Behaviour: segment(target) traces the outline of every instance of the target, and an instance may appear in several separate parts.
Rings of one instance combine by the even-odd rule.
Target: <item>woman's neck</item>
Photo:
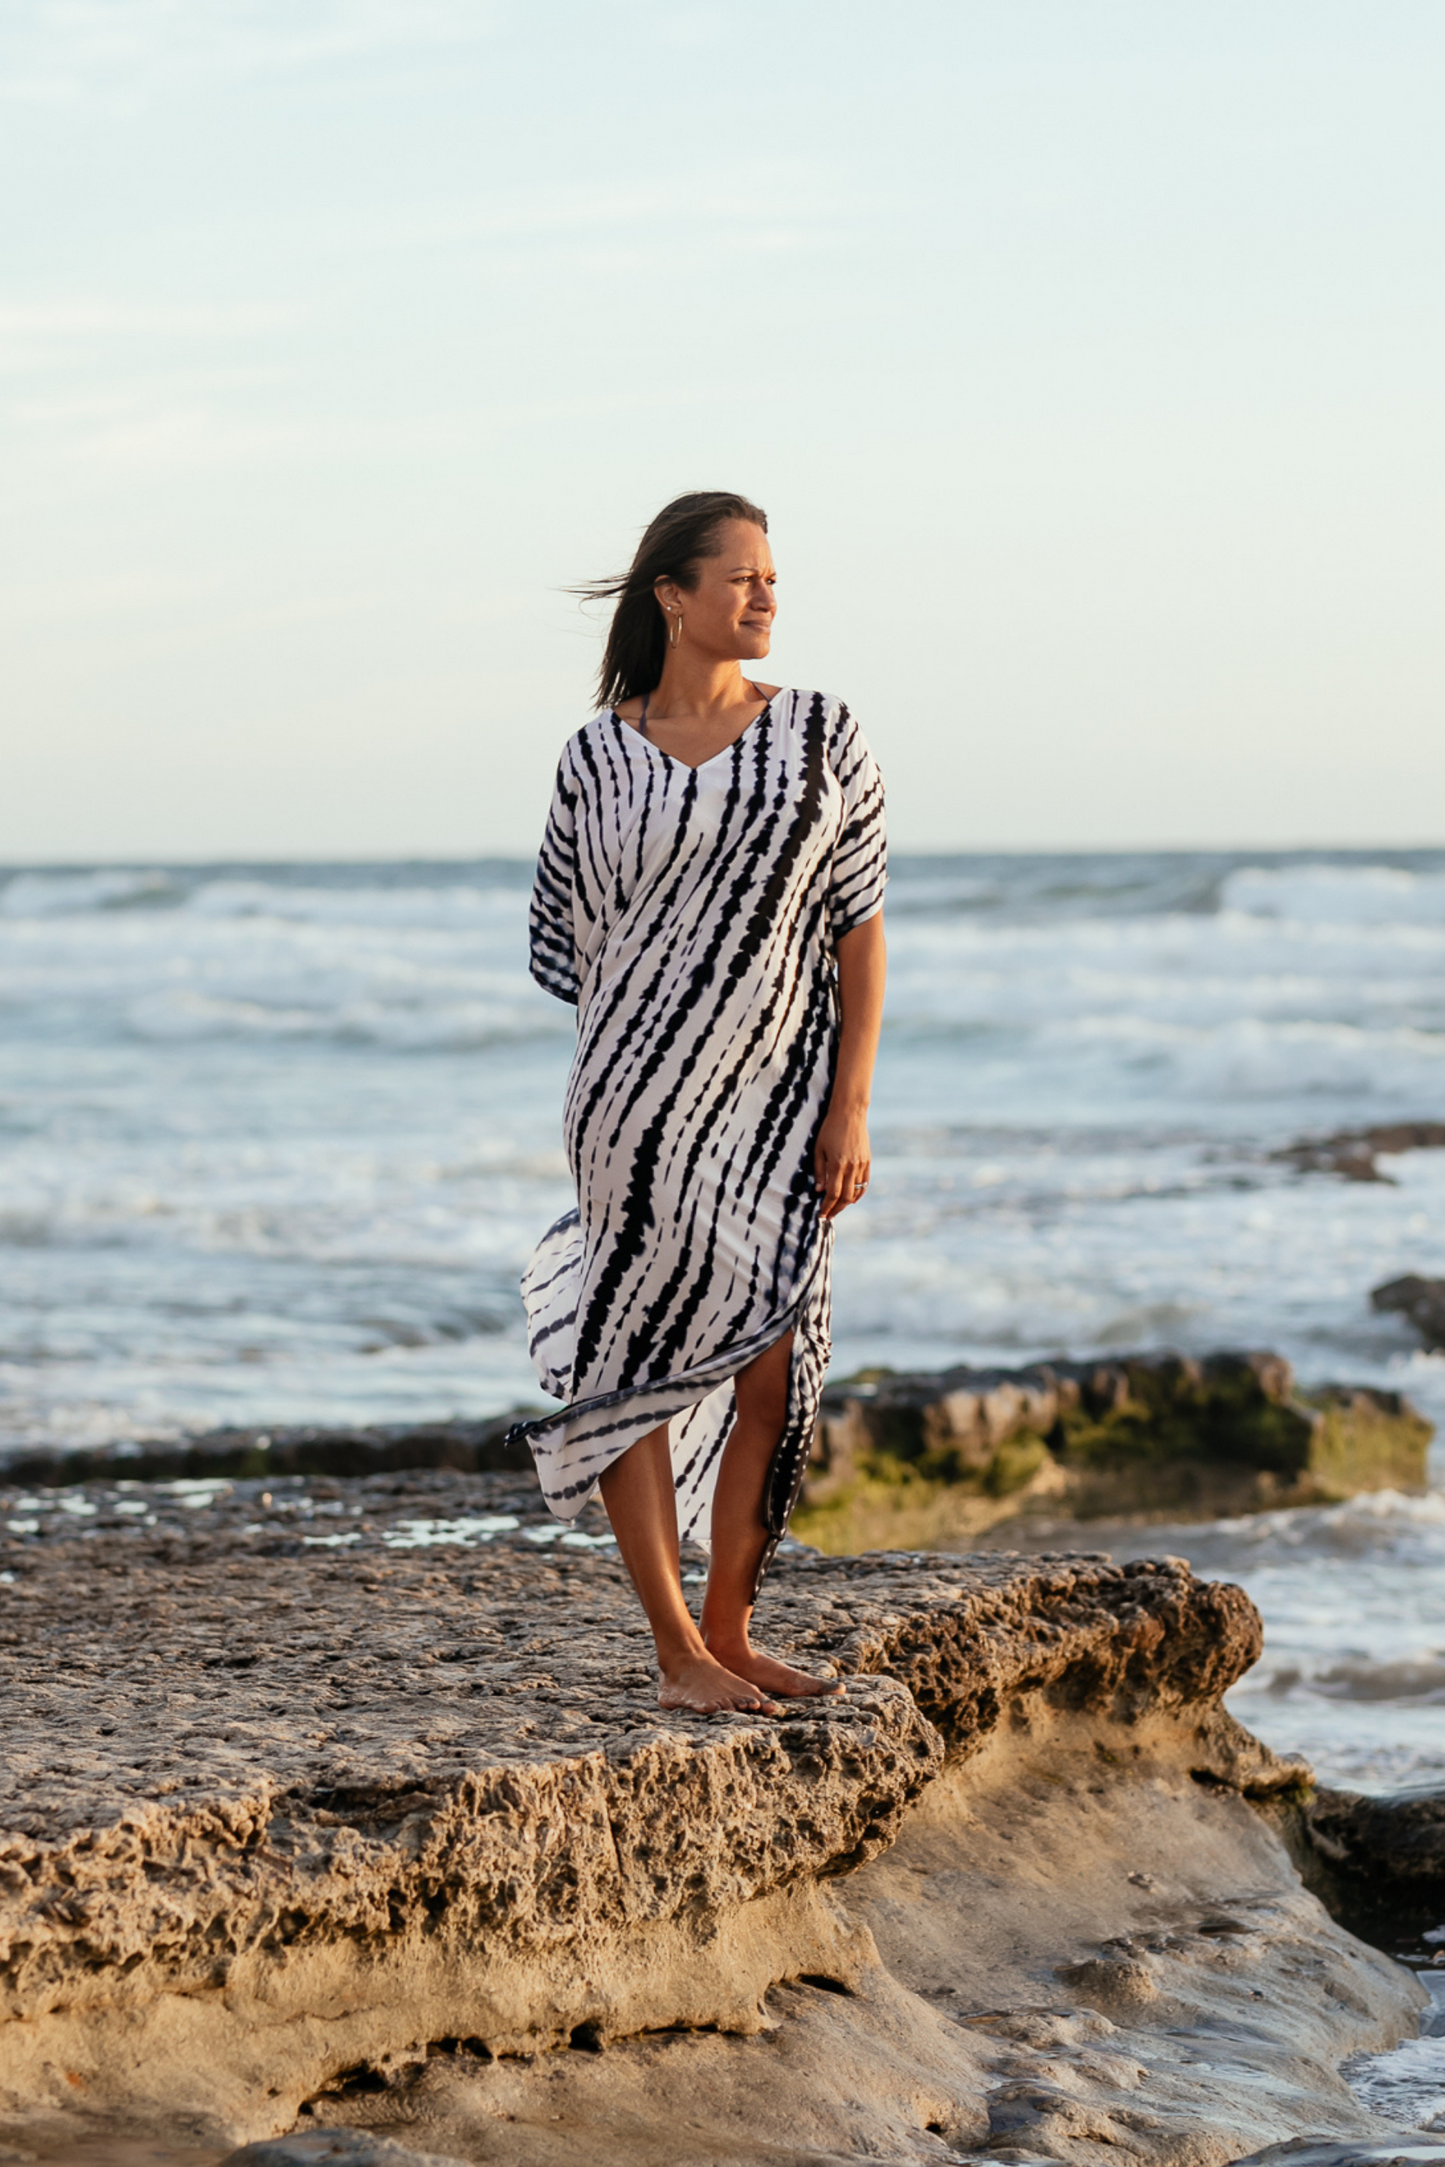
[[[658,684],[649,698],[650,718],[694,716],[701,718],[727,715],[731,710],[755,703],[760,693],[744,676],[737,660],[719,661],[709,657],[670,651]]]

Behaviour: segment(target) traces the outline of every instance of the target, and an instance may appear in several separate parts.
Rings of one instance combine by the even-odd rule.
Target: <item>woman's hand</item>
[[[833,1101],[827,1110],[817,1141],[815,1161],[818,1188],[821,1194],[823,1218],[830,1219],[862,1198],[870,1179],[871,1159],[865,1107],[842,1107]]]

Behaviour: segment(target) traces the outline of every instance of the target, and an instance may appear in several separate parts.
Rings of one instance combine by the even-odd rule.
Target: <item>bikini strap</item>
[[[647,728],[647,719],[650,700],[650,692],[643,694],[642,706],[638,723],[639,733],[646,739],[648,735]]]

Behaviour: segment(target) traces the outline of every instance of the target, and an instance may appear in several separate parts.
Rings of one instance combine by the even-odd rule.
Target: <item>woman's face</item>
[[[688,590],[669,580],[658,581],[656,591],[672,632],[675,611],[681,613],[682,623],[677,646],[689,643],[718,660],[757,660],[769,652],[772,620],[776,610],[774,564],[765,531],[745,520],[729,520],[717,532],[718,551],[699,563],[696,586]]]

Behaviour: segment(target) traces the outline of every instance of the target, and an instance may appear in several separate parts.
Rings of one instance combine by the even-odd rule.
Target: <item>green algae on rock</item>
[[[1023,1516],[1084,1520],[1130,1514],[1203,1517],[1341,1500],[1365,1489],[1423,1489],[1431,1426],[1400,1394],[1344,1384],[1299,1391],[1288,1361],[1269,1353],[1222,1353],[1202,1359],[1147,1353],[1093,1362],[1058,1361],[1013,1371],[960,1369],[939,1374],[868,1373],[827,1388],[814,1459],[794,1527],[801,1538],[832,1554],[949,1542]]]

